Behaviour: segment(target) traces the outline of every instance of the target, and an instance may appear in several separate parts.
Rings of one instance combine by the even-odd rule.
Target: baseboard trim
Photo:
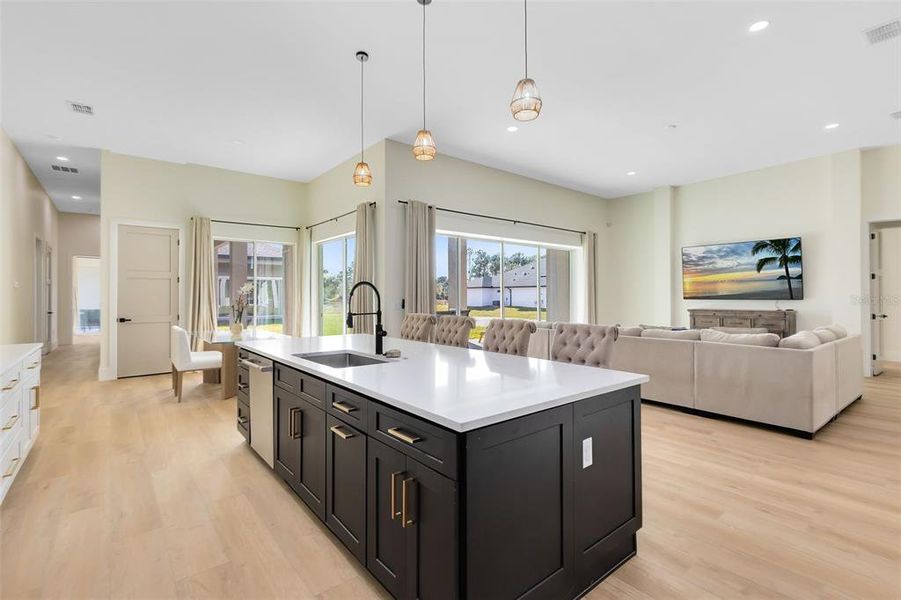
[[[117,379],[116,373],[112,369],[108,367],[100,367],[98,370],[98,381],[108,381]]]

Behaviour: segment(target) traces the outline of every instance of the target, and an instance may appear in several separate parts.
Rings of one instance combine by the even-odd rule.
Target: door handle
[[[350,432],[346,432],[342,430],[340,425],[330,427],[330,431],[340,437],[341,439],[346,440],[352,438],[355,434]]]
[[[405,478],[402,482],[402,508],[401,523],[403,528],[406,528],[415,524],[415,519],[411,517],[408,511],[410,507],[409,504],[411,504],[408,498],[408,488],[408,484],[415,483],[415,478]]]
[[[122,323],[131,322],[132,320],[133,319],[123,317],[119,317],[117,320],[118,323]]]
[[[35,392],[34,396],[34,400],[35,400],[34,404],[31,408],[31,410],[36,410],[40,408],[40,385],[30,388]]]

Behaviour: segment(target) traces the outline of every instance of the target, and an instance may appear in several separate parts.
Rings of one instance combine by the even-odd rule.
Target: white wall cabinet
[[[17,344],[0,347],[0,430],[0,502],[1,504],[35,442],[39,432],[40,420],[40,392],[41,344]]]

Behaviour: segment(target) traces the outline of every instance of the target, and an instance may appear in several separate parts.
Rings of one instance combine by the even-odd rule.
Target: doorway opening
[[[872,361],[871,373],[875,376],[887,370],[897,372],[901,371],[901,222],[888,222],[872,225],[870,235],[870,310]]]
[[[72,258],[73,321],[73,343],[99,343],[100,331],[100,257],[90,257],[76,256]]]
[[[35,238],[34,271],[34,340],[42,344],[42,354],[47,354],[52,350],[53,332],[53,296],[54,292],[52,281],[53,250],[50,245],[40,238]]]

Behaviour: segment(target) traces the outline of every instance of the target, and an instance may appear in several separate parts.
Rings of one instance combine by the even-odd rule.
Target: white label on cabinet
[[[582,440],[582,467],[583,469],[587,468],[593,464],[592,438],[590,437]]]

